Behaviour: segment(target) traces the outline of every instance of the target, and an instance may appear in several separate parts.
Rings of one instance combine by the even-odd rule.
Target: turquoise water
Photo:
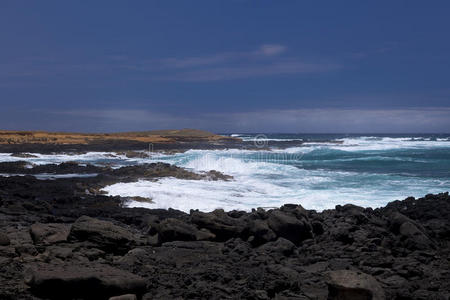
[[[235,177],[234,182],[194,182],[175,179],[162,179],[158,183],[142,182],[134,184],[117,184],[106,189],[112,194],[150,196],[157,202],[148,207],[174,207],[187,211],[192,208],[197,208],[205,211],[220,207],[227,209],[249,209],[260,206],[265,207],[275,207],[287,203],[299,203],[308,208],[320,210],[334,207],[338,204],[351,203],[368,207],[379,207],[397,199],[403,199],[409,196],[421,197],[429,193],[437,193],[450,190],[450,136],[440,135],[386,136],[290,135],[258,135],[256,143],[265,147],[258,150],[191,150],[182,154],[155,157],[154,161],[164,161],[197,171],[217,170]],[[235,134],[251,144],[257,135]],[[286,141],[293,144],[286,148]],[[144,204],[132,203],[140,206]]]
[[[234,176],[234,181],[198,181],[169,178],[162,178],[156,182],[144,181],[133,183],[120,183],[104,188],[112,195],[152,197],[154,203],[129,202],[129,206],[143,206],[153,208],[174,208],[186,211],[193,209],[208,211],[216,208],[249,210],[256,207],[277,207],[286,203],[298,203],[307,208],[321,210],[331,208],[338,204],[351,203],[367,207],[381,207],[392,201],[410,196],[421,197],[429,193],[450,191],[450,135],[339,135],[233,134],[244,139],[250,145],[255,144],[252,150],[244,149],[216,150],[190,150],[184,153],[168,155],[153,152],[151,158],[129,159],[123,156],[109,157],[109,153],[90,153],[75,156],[67,155],[41,155],[37,158],[29,159],[30,163],[47,163],[51,162],[74,161],[89,163],[108,163],[118,167],[124,165],[137,164],[161,161],[170,163],[199,172],[215,170]],[[0,161],[19,159],[0,154]]]

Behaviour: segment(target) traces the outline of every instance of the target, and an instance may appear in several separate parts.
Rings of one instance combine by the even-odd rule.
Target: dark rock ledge
[[[20,177],[0,177],[0,299],[271,299],[450,299],[450,196],[446,193],[392,202],[382,209],[366,209],[352,205],[341,206],[318,213],[292,204],[268,211],[258,209],[251,212],[217,210],[210,213],[192,211],[188,214],[174,210],[123,209],[120,197],[74,193],[79,179],[38,180],[30,176]]]

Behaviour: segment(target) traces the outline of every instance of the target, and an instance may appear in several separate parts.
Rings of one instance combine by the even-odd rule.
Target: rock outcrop
[[[334,209],[317,212],[292,204],[269,210],[257,209],[251,212],[218,210],[208,213],[193,210],[188,214],[174,210],[123,208],[123,199],[91,193],[80,194],[79,186],[90,187],[90,179],[71,179],[39,180],[30,176],[0,178],[0,299],[253,299],[449,299],[450,283],[449,263],[450,255],[450,196],[446,193],[392,202],[380,209],[363,208],[352,205],[338,206]]]
[[[79,241],[81,242],[86,241],[107,252],[116,253],[124,253],[131,249],[135,245],[139,244],[138,238],[130,231],[120,226],[115,225],[111,222],[100,220],[86,216],[82,216],[75,221],[72,226],[68,238],[72,241]]]

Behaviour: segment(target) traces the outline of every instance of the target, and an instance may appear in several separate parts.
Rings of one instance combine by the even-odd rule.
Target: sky
[[[41,1],[3,0],[0,4],[0,129],[102,132],[183,128],[195,128],[225,133],[252,132],[327,133],[449,133],[450,127],[450,1],[250,1],[238,0],[216,1]]]

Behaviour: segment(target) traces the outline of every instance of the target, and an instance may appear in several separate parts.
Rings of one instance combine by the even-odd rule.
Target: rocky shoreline
[[[446,193],[392,202],[383,208],[375,209],[346,205],[321,212],[306,210],[298,205],[292,204],[269,210],[257,209],[251,212],[218,210],[208,213],[193,211],[187,214],[180,211],[123,207],[125,198],[104,196],[99,192],[102,186],[119,181],[176,176],[193,179],[233,180],[220,173],[198,174],[166,164],[152,164],[114,169],[89,165],[65,164],[25,168],[23,163],[0,163],[0,173],[28,173],[23,176],[0,177],[0,299],[106,299],[123,296],[115,299],[450,299],[450,196]],[[97,173],[95,177],[40,180],[30,175],[45,172],[64,174],[64,173]]]

